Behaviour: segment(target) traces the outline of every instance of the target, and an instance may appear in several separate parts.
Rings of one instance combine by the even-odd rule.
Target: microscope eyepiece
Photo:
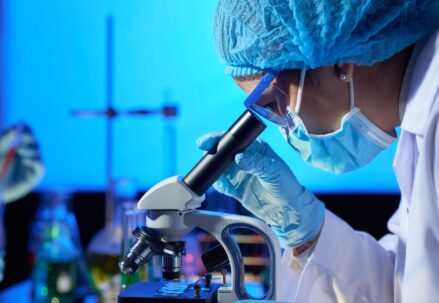
[[[215,145],[211,148],[189,173],[183,179],[185,184],[194,192],[201,196],[205,193],[208,189],[229,166],[234,161],[235,155],[245,150],[264,130],[266,126],[262,120],[255,114],[247,109],[234,123]]]

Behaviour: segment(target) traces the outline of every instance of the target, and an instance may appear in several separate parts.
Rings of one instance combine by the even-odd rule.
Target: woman
[[[270,112],[288,143],[311,165],[338,174],[348,172],[365,165],[396,139],[395,127],[402,126],[394,165],[401,192],[401,205],[389,222],[390,234],[378,242],[369,235],[355,231],[342,220],[324,208],[323,203],[299,184],[287,165],[261,140],[236,157],[236,162],[214,185],[219,191],[236,198],[253,213],[271,225],[285,249],[280,299],[298,302],[431,302],[439,300],[439,172],[439,34],[439,3],[435,1],[391,1],[245,0],[220,0],[215,14],[214,33],[217,48],[227,72],[245,92],[252,93],[259,83],[271,83],[252,107],[258,113]],[[218,139],[219,134],[207,134],[197,142],[201,149],[209,149]]]

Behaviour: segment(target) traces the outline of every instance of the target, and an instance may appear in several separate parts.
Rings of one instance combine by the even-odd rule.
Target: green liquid
[[[34,293],[36,302],[41,303],[45,302],[56,303],[60,302],[65,303],[73,303],[75,298],[76,283],[77,267],[76,260],[70,261],[50,261],[42,260],[36,266],[39,268],[35,274],[35,284]]]

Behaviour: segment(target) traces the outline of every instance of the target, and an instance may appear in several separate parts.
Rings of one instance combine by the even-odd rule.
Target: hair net
[[[242,76],[260,73],[267,69],[283,70],[289,68],[313,68],[340,63],[353,63],[363,65],[373,65],[390,57],[434,30],[439,26],[439,0],[283,0],[219,0],[214,20],[214,35],[216,47],[222,60],[226,65],[226,74],[234,76]]]

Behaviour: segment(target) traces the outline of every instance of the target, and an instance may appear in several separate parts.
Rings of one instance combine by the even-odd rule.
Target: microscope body
[[[257,219],[251,217],[207,211],[196,210],[201,204],[204,199],[191,191],[179,177],[173,177],[163,181],[155,186],[142,197],[138,204],[138,209],[147,209],[146,227],[160,235],[160,240],[166,243],[179,243],[184,236],[194,228],[197,227],[212,235],[222,246],[227,254],[231,269],[231,285],[221,285],[213,295],[217,296],[213,302],[232,303],[238,300],[252,298],[247,294],[244,284],[244,266],[239,247],[230,232],[235,228],[248,228],[261,234],[266,241],[270,255],[270,288],[263,299],[275,300],[278,292],[276,288],[279,284],[280,262],[280,249],[277,238],[268,225]],[[169,260],[168,269],[162,268],[164,272],[174,271],[179,272],[181,268],[181,255],[174,255],[164,249],[160,253],[165,260]],[[167,302],[181,302],[182,298],[167,298]],[[124,293],[122,293],[118,303],[131,302],[123,299]],[[154,300],[160,299],[160,295],[156,295]],[[188,295],[184,295],[183,299],[187,299]]]
[[[122,272],[127,273],[133,273],[150,259],[153,254],[162,256],[162,268],[163,278],[167,280],[179,279],[182,262],[182,257],[185,253],[182,238],[194,228],[198,227],[210,234],[218,241],[225,251],[231,268],[231,283],[212,287],[209,297],[203,298],[203,293],[190,291],[178,296],[164,298],[159,292],[153,292],[151,300],[145,300],[146,292],[141,290],[142,285],[146,286],[148,282],[141,282],[130,287],[119,295],[119,303],[139,302],[209,302],[232,303],[238,300],[251,299],[244,285],[244,267],[243,260],[239,247],[231,235],[231,231],[236,228],[247,228],[257,232],[264,238],[267,244],[270,257],[269,272],[269,289],[262,299],[269,300],[276,300],[278,293],[281,254],[278,239],[269,226],[260,220],[251,217],[197,210],[205,199],[205,192],[231,163],[237,153],[242,152],[266,127],[264,123],[251,112],[246,111],[229,129],[212,149],[208,151],[192,170],[183,178],[177,176],[166,179],[152,187],[138,202],[138,208],[147,210],[146,226],[136,228],[133,234],[137,237],[137,241],[119,264]]]

